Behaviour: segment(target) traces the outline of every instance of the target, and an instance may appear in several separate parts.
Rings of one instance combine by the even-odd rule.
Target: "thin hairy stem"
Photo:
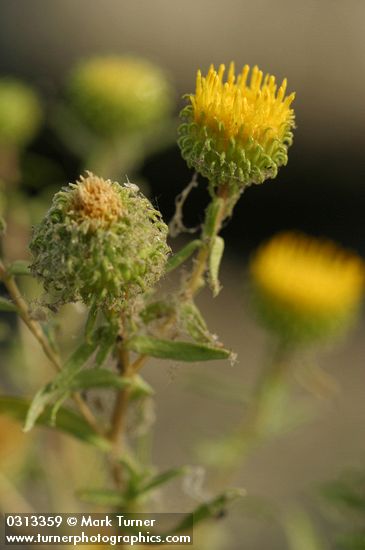
[[[44,333],[40,324],[35,320],[31,316],[28,305],[24,299],[17,285],[13,276],[9,275],[2,261],[0,259],[0,278],[3,282],[9,294],[17,308],[18,313],[20,317],[37,340],[41,346],[45,354],[55,368],[58,372],[62,370],[62,363],[57,353],[51,347]],[[80,412],[86,421],[97,433],[102,434],[102,430],[100,429],[96,420],[92,412],[79,393],[74,393],[72,397]]]
[[[112,474],[117,487],[122,488],[123,484],[123,469],[122,465],[118,460],[125,446],[125,441],[126,421],[130,395],[131,388],[128,386],[118,391],[111,419],[111,427],[108,436],[112,444],[111,459],[111,464]],[[121,377],[129,377],[133,376],[133,370],[129,358],[129,352],[124,348],[123,340],[117,345],[118,359],[118,367]]]
[[[210,238],[205,241],[198,253],[193,270],[184,289],[183,297],[191,300],[200,289],[203,283],[204,275],[206,273],[210,250],[213,240],[219,233],[222,227],[223,222],[227,216],[228,200],[228,187],[223,185],[219,190],[218,194],[219,198],[223,199],[220,204],[220,208],[217,214],[214,228]]]
[[[191,300],[199,290],[204,282],[204,276],[207,269],[207,265],[213,240],[221,230],[222,224],[227,215],[228,207],[228,187],[222,186],[218,194],[219,198],[224,199],[220,203],[220,207],[215,220],[215,225],[209,238],[205,240],[197,255],[192,272],[187,282],[185,282],[181,294],[181,300]],[[121,487],[123,483],[122,474],[122,467],[116,460],[123,448],[123,440],[130,393],[130,387],[121,389],[117,396],[111,420],[111,428],[109,434],[109,438],[113,444],[112,473],[117,486]],[[118,365],[121,376],[132,376],[138,372],[145,364],[150,358],[142,353],[132,364],[129,360],[129,355],[124,348],[123,341],[118,344]],[[174,320],[174,314],[171,314],[161,328],[161,335],[163,335]]]
[[[238,471],[240,471],[251,453],[261,444],[270,438],[273,417],[277,415],[277,408],[280,404],[280,396],[289,391],[289,372],[292,365],[290,360],[292,351],[284,342],[278,342],[274,350],[270,355],[270,359],[260,376],[245,414],[245,418],[228,437],[227,444],[232,447],[232,455],[229,462],[220,467],[215,478],[218,486],[234,483],[234,479]]]

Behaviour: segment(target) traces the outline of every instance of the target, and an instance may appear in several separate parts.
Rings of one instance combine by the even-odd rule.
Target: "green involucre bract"
[[[219,186],[226,181],[230,186],[239,191],[250,185],[263,183],[267,178],[275,178],[280,167],[286,165],[288,160],[288,147],[292,144],[293,134],[289,128],[286,132],[284,138],[273,140],[264,147],[252,138],[247,141],[244,148],[239,142],[237,138],[232,137],[227,140],[223,123],[213,132],[208,125],[198,124],[193,121],[193,109],[188,106],[183,109],[180,115],[183,121],[179,128],[179,137],[178,142],[183,156],[189,167],[194,169],[208,179],[213,187]]]

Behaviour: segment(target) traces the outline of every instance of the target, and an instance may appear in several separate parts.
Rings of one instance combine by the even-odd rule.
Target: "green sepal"
[[[128,350],[134,351],[140,354],[147,355],[158,358],[170,359],[187,362],[206,361],[224,359],[230,358],[230,353],[227,349],[200,344],[196,344],[188,342],[164,340],[146,336],[135,336],[125,343]]]

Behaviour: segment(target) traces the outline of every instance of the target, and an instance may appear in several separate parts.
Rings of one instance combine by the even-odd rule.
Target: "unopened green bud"
[[[77,184],[71,184],[55,195],[50,210],[40,224],[35,228],[30,246],[33,256],[31,270],[35,276],[41,279],[46,290],[57,304],[81,300],[87,305],[95,305],[117,310],[125,308],[137,295],[150,289],[163,274],[169,248],[166,243],[167,227],[161,218],[160,214],[133,184],[121,184],[87,173],[87,177],[81,177]]]
[[[132,57],[107,56],[92,58],[82,62],[76,67],[71,75],[69,87],[69,96],[75,110],[86,125],[99,134],[107,136],[121,135],[127,132],[148,127],[153,123],[163,118],[170,112],[172,105],[172,95],[170,86],[163,72],[153,64],[145,60]]]
[[[14,79],[5,78],[0,80],[0,145],[13,146],[22,146],[29,142],[34,136],[39,126],[41,118],[41,108],[38,100],[32,89],[21,82]]]

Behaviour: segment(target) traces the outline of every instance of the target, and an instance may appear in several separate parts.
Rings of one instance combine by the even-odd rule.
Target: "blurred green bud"
[[[137,295],[150,289],[164,273],[165,263],[170,250],[166,243],[167,227],[162,220],[160,214],[139,191],[137,186],[128,183],[123,185],[87,173],[87,177],[81,177],[77,184],[71,184],[55,195],[50,210],[40,224],[35,228],[30,246],[33,257],[31,272],[42,281],[46,291],[52,296],[56,304],[60,304],[81,300],[87,305],[95,305],[117,310],[122,309]]]
[[[13,146],[24,146],[33,138],[39,126],[41,119],[41,107],[37,97],[31,88],[21,82],[14,79],[4,78],[0,80],[0,145]]]
[[[130,131],[149,127],[155,122],[165,117],[170,111],[172,107],[172,90],[162,70],[146,60],[132,57],[111,56],[93,58],[81,62],[72,72],[69,84],[69,95],[72,105],[86,125],[101,135],[108,136],[120,135]]]
[[[0,215],[0,237],[4,235],[6,232],[6,222],[4,218]]]

